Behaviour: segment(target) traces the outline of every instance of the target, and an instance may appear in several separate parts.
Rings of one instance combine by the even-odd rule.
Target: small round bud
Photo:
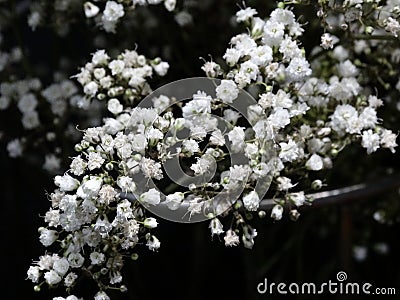
[[[316,180],[314,180],[311,185],[311,186],[313,190],[317,190],[321,189],[321,188],[323,185],[322,181],[318,179]]]
[[[113,170],[114,166],[113,163],[110,162],[105,165],[106,170],[110,171]]]
[[[322,9],[320,9],[319,11],[318,9],[317,16],[318,18],[322,18],[324,15],[324,13]]]
[[[41,288],[40,285],[35,285],[34,288],[35,293],[36,292],[40,292]]]
[[[101,101],[105,99],[106,97],[106,95],[102,93],[100,93],[97,95],[97,99]]]
[[[261,209],[258,213],[259,218],[261,219],[266,217],[266,212],[262,210]]]
[[[196,189],[196,185],[193,183],[191,184],[190,184],[188,188],[189,188],[190,191],[194,191]]]
[[[133,253],[131,256],[131,259],[135,261],[138,259],[139,255],[137,253]]]
[[[128,291],[128,289],[125,285],[121,285],[120,287],[120,291],[123,293]]]
[[[81,142],[81,147],[84,149],[88,148],[90,145],[90,143],[88,141],[84,140],[82,141]]]
[[[374,28],[371,26],[367,26],[365,29],[365,33],[369,35],[370,35],[374,32]]]

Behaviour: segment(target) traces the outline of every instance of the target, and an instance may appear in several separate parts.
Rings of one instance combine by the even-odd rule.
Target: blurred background
[[[254,248],[250,250],[242,247],[226,248],[218,237],[212,238],[207,224],[178,224],[161,220],[156,233],[161,242],[161,249],[156,253],[150,252],[144,247],[138,247],[139,260],[133,261],[128,256],[124,270],[125,281],[130,290],[124,294],[110,292],[112,299],[250,299],[281,299],[276,295],[259,295],[256,286],[266,278],[271,282],[311,282],[320,283],[335,279],[338,271],[345,271],[350,282],[369,282],[376,287],[397,287],[397,296],[375,296],[376,299],[400,299],[400,174],[399,155],[383,151],[368,156],[363,149],[353,148],[339,155],[334,169],[322,175],[331,190],[365,182],[372,189],[360,196],[351,195],[343,199],[302,209],[300,219],[294,223],[287,218],[275,223],[268,216],[263,219],[256,217],[250,222],[259,231]],[[171,14],[161,7],[139,8],[120,26],[116,34],[106,34],[90,24],[80,24],[85,21],[81,11],[66,23],[54,22],[56,14],[47,6],[47,25],[32,32],[26,23],[30,1],[0,1],[2,42],[1,49],[10,49],[18,45],[23,51],[22,63],[9,66],[0,73],[0,81],[34,76],[40,78],[44,85],[52,83],[59,74],[54,74],[55,69],[67,77],[76,73],[95,50],[105,47],[115,54],[126,48],[134,49],[137,45],[138,51],[149,57],[159,56],[170,63],[171,68],[167,76],[154,82],[153,88],[177,79],[204,75],[201,70],[202,58],[218,61],[225,51],[231,36],[243,30],[235,25],[231,18],[238,9],[237,2],[228,0],[210,1],[188,1],[178,4],[178,11],[186,11],[186,15]],[[43,170],[43,157],[48,148],[35,149],[21,158],[9,158],[6,150],[7,134],[18,136],[22,130],[16,111],[0,111],[0,170],[0,197],[3,279],[1,283],[3,299],[51,299],[55,296],[64,295],[64,291],[43,289],[40,293],[33,292],[33,283],[25,280],[27,269],[32,261],[44,253],[44,247],[39,243],[37,228],[44,224],[42,217],[49,207],[46,194],[54,189],[52,177],[66,170],[74,143],[61,146],[62,163],[59,170],[51,173]],[[399,112],[390,103],[382,111],[388,122],[387,126],[397,132],[399,123]],[[88,280],[77,284],[75,295],[90,299],[97,288]],[[274,5],[265,1],[248,1],[248,5],[258,9],[266,17]],[[314,38],[320,31],[309,30],[304,37],[304,47],[311,49],[320,42]],[[101,106],[89,124],[101,123]],[[346,296],[332,296],[325,294],[324,299],[346,299]],[[303,15],[313,18],[315,11],[304,10]],[[311,296],[285,296],[294,299],[311,299]],[[349,296],[348,299],[363,299],[364,297]],[[57,26],[69,27],[61,30]]]

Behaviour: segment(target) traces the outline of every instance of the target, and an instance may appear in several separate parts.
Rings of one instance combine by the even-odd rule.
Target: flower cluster
[[[205,62],[202,68],[212,89],[199,88],[189,99],[180,100],[173,92],[151,94],[150,80],[153,75],[164,76],[170,65],[159,58],[151,60],[133,50],[125,50],[112,59],[105,50],[98,50],[75,77],[82,87],[84,96],[79,96],[76,87],[67,79],[42,90],[38,79],[0,85],[0,108],[7,109],[13,101],[22,115],[22,126],[30,131],[41,126],[37,108],[43,102],[47,103],[53,116],[60,118],[66,113],[68,99],[72,106],[86,108],[92,103],[104,102],[111,117],[104,118],[102,125],[83,130],[83,137],[75,146],[75,153],[67,172],[54,178],[56,190],[48,196],[52,206],[45,215],[46,227],[39,228],[40,241],[49,251],[28,269],[28,278],[35,283],[37,291],[44,283],[51,287],[64,286],[69,294],[80,276],[89,276],[97,283],[99,290],[94,299],[108,299],[107,289],[128,290],[122,282],[122,269],[127,256],[137,259],[136,249],[142,244],[152,251],[159,250],[160,242],[151,230],[158,226],[156,218],[146,216],[148,210],[161,217],[168,211],[168,219],[185,222],[208,220],[212,236],[222,236],[226,247],[242,245],[251,249],[258,231],[248,223],[255,211],[261,218],[266,215],[261,201],[267,197],[273,199],[274,204],[268,215],[277,222],[286,214],[293,220],[299,219],[299,207],[313,203],[308,191],[320,189],[325,183],[319,172],[332,168],[339,153],[351,145],[360,145],[369,155],[382,147],[394,152],[397,146],[395,133],[384,127],[378,113],[389,101],[379,96],[388,86],[378,86],[368,66],[362,53],[394,43],[399,33],[396,8],[391,0],[378,9],[387,13],[377,14],[379,1],[346,1],[339,5],[320,1],[319,17],[325,30],[317,44],[308,51],[301,43],[305,29],[293,12],[282,3],[264,20],[255,9],[248,7],[237,12],[236,21],[247,26],[243,32],[231,38],[229,47],[220,60]],[[131,2],[98,1],[84,3],[85,17],[98,19],[106,31],[113,31]],[[372,40],[361,40],[357,36],[366,33],[371,36],[378,31],[389,41],[382,46]],[[7,145],[11,156],[22,155],[22,140],[14,140]],[[394,56],[381,49],[379,60],[394,63]],[[398,70],[393,69],[387,82],[394,87],[398,80]],[[162,1],[134,1],[132,5],[157,4]],[[164,5],[172,11],[176,2],[165,0]],[[377,24],[373,31],[364,21],[372,19]],[[232,218],[228,227],[220,221],[228,215]],[[350,40],[340,39],[339,31],[348,36]],[[65,299],[73,300],[78,298],[71,295]]]
[[[151,89],[147,81],[154,75],[163,76],[167,73],[169,66],[168,62],[164,62],[159,58],[149,60],[143,55],[138,54],[135,50],[126,50],[115,59],[111,59],[104,50],[99,50],[93,54],[92,61],[86,64],[75,77],[82,86],[86,99],[108,100],[108,110],[114,114],[119,114],[126,107],[134,106],[138,100],[151,92]],[[117,98],[120,98],[120,102]]]
[[[176,0],[144,0],[122,1],[107,0],[95,1],[86,1],[76,0],[70,1],[62,0],[59,0],[49,3],[45,1],[33,1],[30,8],[31,12],[28,18],[28,24],[34,31],[38,26],[46,24],[46,20],[50,18],[56,30],[61,34],[66,34],[69,30],[69,26],[78,18],[82,15],[89,21],[93,22],[104,31],[114,33],[116,32],[116,28],[120,20],[137,6],[157,5],[162,3],[168,11],[174,11],[176,4]],[[50,11],[54,12],[51,14],[47,13]]]

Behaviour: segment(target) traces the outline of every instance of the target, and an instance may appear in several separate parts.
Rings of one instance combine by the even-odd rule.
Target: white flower
[[[71,253],[68,257],[68,261],[71,267],[74,268],[79,268],[83,265],[84,261],[84,257],[79,253]]]
[[[93,64],[98,65],[104,65],[108,63],[109,57],[105,51],[106,50],[98,50],[93,54],[92,59]]]
[[[91,264],[94,265],[98,265],[102,264],[105,260],[105,255],[102,253],[98,252],[94,251],[96,252],[92,252],[90,255]]]
[[[385,30],[390,32],[394,35],[392,36],[398,37],[398,33],[400,32],[400,25],[398,21],[397,20],[390,17],[386,20],[386,23]]]
[[[378,121],[377,117],[377,113],[375,109],[371,107],[366,107],[361,113],[359,117],[359,119],[364,129],[365,128],[374,128],[376,125]]]
[[[231,143],[232,150],[235,152],[239,152],[243,149],[245,145],[244,140],[245,136],[244,129],[243,127],[239,127],[235,126],[228,134],[228,138]]]
[[[284,177],[282,176],[277,178],[278,186],[278,190],[282,191],[286,191],[295,186],[292,183],[290,178]]]
[[[396,134],[395,134],[390,130],[384,129],[381,134],[381,141],[380,141],[383,148],[389,148],[393,154],[394,152],[395,154],[395,149],[397,146],[396,140],[397,138]]]
[[[124,16],[124,9],[122,4],[118,4],[117,2],[113,1],[107,1],[103,14],[102,19],[109,22],[114,22],[118,20],[120,18]]]
[[[181,203],[184,198],[184,194],[180,192],[175,192],[177,193],[167,195],[166,198],[166,200],[162,203],[165,203],[170,210],[174,210],[178,209]]]
[[[121,74],[124,69],[125,65],[124,61],[120,60],[114,60],[109,63],[109,67],[111,71],[112,75],[114,75]]]
[[[8,97],[4,96],[0,96],[0,110],[4,110],[8,108],[11,101],[12,100]]]
[[[225,246],[236,246],[238,245],[240,241],[239,242],[239,237],[233,230],[229,229],[226,233],[224,238],[225,244]]]
[[[88,83],[84,86],[84,93],[89,96],[95,96],[98,90],[98,86],[96,82],[92,81]]]
[[[86,17],[89,18],[95,17],[99,12],[100,10],[97,6],[90,2],[85,2],[84,5],[84,12]]]
[[[22,96],[18,102],[17,106],[20,111],[25,114],[28,113],[33,112],[35,109],[38,103],[36,96],[33,94],[29,93]]]
[[[80,183],[79,181],[67,174],[66,174],[62,176],[59,175],[54,177],[54,183],[61,189],[59,190],[67,192],[69,191],[73,191],[78,188],[78,187]]]
[[[100,291],[95,295],[94,300],[110,300],[110,298],[104,291]]]
[[[290,78],[294,81],[298,81],[303,80],[306,78],[304,77],[310,76],[312,72],[310,68],[310,65],[306,59],[302,57],[296,57],[291,60],[291,61],[286,69],[286,71],[289,77]]]
[[[372,130],[367,130],[369,131],[364,131],[362,135],[362,146],[367,149],[367,153],[370,154],[378,149],[380,145],[379,135],[375,133],[372,132]]]
[[[176,0],[165,0],[164,3],[165,8],[169,11],[173,11],[175,8],[176,4]]]
[[[272,218],[278,221],[279,220],[282,218],[283,211],[283,207],[281,205],[277,204],[276,204],[273,208],[271,212],[271,218]]]
[[[182,142],[182,152],[185,153],[190,156],[200,151],[199,145],[198,144],[195,140],[191,139],[187,139]]]
[[[90,152],[88,156],[88,168],[89,170],[93,170],[97,168],[100,168],[103,164],[105,160],[102,157],[98,152]]]
[[[295,193],[293,193],[289,194],[289,198],[293,203],[295,205],[298,207],[303,205],[306,199],[303,191]]]
[[[325,50],[332,49],[334,44],[334,40],[332,35],[328,33],[324,33],[321,37],[321,42],[320,46]]]
[[[39,116],[37,112],[36,111],[32,111],[23,114],[21,121],[25,129],[33,129],[39,126],[40,125]]]
[[[216,235],[221,235],[219,234],[224,233],[223,226],[219,219],[217,218],[213,218],[210,222],[209,228],[210,228],[212,237],[213,236]]]
[[[65,258],[59,258],[61,259],[56,259],[53,264],[53,268],[62,278],[68,271],[69,267],[69,263],[67,259]]]
[[[168,71],[169,67],[169,64],[166,62],[161,62],[155,65],[153,65],[153,67],[154,71],[160,76],[165,76]]]
[[[269,20],[265,23],[263,31],[264,32],[263,41],[266,44],[271,47],[279,45],[279,44],[282,40],[284,36],[284,31],[285,27],[282,23],[271,20]]]
[[[79,176],[83,174],[84,174],[87,164],[85,160],[84,160],[80,157],[75,157],[71,163],[70,168],[71,172],[75,175]]]
[[[258,192],[252,191],[250,193],[243,197],[243,203],[245,207],[248,211],[257,211],[258,207],[259,207],[260,199],[257,193]]]
[[[150,250],[155,251],[159,249],[160,247],[160,241],[157,239],[158,238],[152,235],[150,238],[148,238],[146,245],[149,249]]]
[[[226,51],[226,52],[223,57],[227,63],[228,65],[232,66],[236,64],[239,60],[241,56],[241,52],[234,48],[228,48]]]
[[[37,266],[30,266],[27,272],[28,278],[29,279],[34,283],[37,283],[39,281],[40,275],[40,268]]]
[[[293,140],[289,140],[288,143],[283,142],[279,143],[281,150],[279,154],[279,158],[281,158],[283,162],[291,162],[295,160],[299,157],[300,153],[299,147],[297,145]]]
[[[160,163],[153,160],[152,159],[143,157],[140,164],[140,167],[145,177],[150,178],[154,178],[158,180],[162,179],[163,175]]]
[[[241,10],[236,13],[236,20],[239,24],[239,22],[243,22],[247,21],[251,18],[257,14],[257,12],[255,9],[248,7],[246,8]]]
[[[322,169],[323,167],[323,161],[321,157],[317,154],[312,154],[310,158],[308,160],[305,165],[307,169],[315,171],[318,171]]]
[[[54,270],[50,270],[44,274],[44,277],[46,281],[49,285],[54,285],[58,283],[62,280],[62,276],[61,278]]]
[[[279,107],[274,110],[274,112],[268,117],[268,121],[270,122],[273,127],[278,128],[278,129],[283,128],[290,123],[290,116],[289,111],[280,107]]]
[[[117,184],[122,190],[122,192],[132,192],[136,190],[136,186],[131,177],[125,176],[119,176],[117,180]]]
[[[225,103],[231,103],[238,97],[239,91],[234,81],[230,80],[222,80],[220,85],[216,88],[216,96],[220,99]]]
[[[11,140],[7,145],[7,150],[10,157],[14,158],[19,157],[22,155],[23,147],[20,139],[13,139],[15,140]]]
[[[203,115],[211,113],[211,97],[206,95],[206,93],[199,91],[197,93],[193,95],[193,100],[189,101],[182,109],[182,114],[183,118],[189,118],[193,116]]]
[[[66,277],[65,275],[64,282],[65,286],[67,287],[71,287],[74,283],[75,281],[78,277],[79,276],[72,272],[70,272]]]
[[[157,205],[159,204],[161,200],[160,196],[160,192],[154,188],[153,188],[151,189],[150,189],[146,192],[142,194],[141,195],[139,199],[141,201],[145,203],[153,205]]]
[[[192,170],[193,170],[195,175],[202,175],[208,172],[212,166],[215,161],[212,157],[213,156],[209,155],[206,154],[205,156],[195,158],[197,159],[196,163],[192,164],[190,168]]]
[[[343,62],[340,62],[338,66],[338,70],[339,74],[343,77],[353,77],[357,76],[359,71],[358,70],[354,64],[349,60],[347,60]]]
[[[264,66],[271,62],[273,58],[273,53],[272,48],[266,45],[262,45],[264,46],[259,46],[250,53],[251,57],[251,61],[258,66]]]
[[[85,199],[89,199],[97,196],[102,185],[102,180],[101,178],[96,176],[97,177],[92,177],[81,185],[79,187],[76,193],[80,198]]]
[[[108,101],[107,108],[109,111],[115,115],[116,115],[122,112],[123,110],[123,106],[119,101],[118,99],[114,98],[113,98]]]
[[[40,228],[39,229],[40,236],[39,238],[41,243],[46,247],[50,246],[52,244],[56,241],[58,236],[58,232],[54,230],[50,230],[42,227]]]
[[[158,224],[156,219],[151,217],[150,218],[146,218],[144,221],[144,226],[148,228],[156,228]]]

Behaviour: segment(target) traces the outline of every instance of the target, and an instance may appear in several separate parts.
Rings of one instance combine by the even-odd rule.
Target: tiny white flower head
[[[231,103],[238,97],[239,91],[234,81],[230,80],[222,80],[220,85],[216,88],[216,96],[220,99],[225,103]]]
[[[161,76],[165,76],[168,71],[169,67],[169,64],[166,62],[160,62],[159,64],[153,65],[153,68],[157,75]]]
[[[146,218],[144,221],[144,226],[148,228],[156,228],[158,224],[156,219],[151,217],[150,218]]]
[[[41,243],[46,247],[50,246],[52,244],[56,241],[58,236],[58,232],[54,230],[50,230],[42,227],[40,228],[39,229],[40,236],[39,238]]]
[[[104,291],[100,291],[95,295],[94,300],[110,300],[110,298]]]
[[[295,193],[293,193],[289,194],[289,198],[293,203],[295,205],[298,207],[302,206],[306,200],[306,198],[303,191]]]
[[[122,4],[118,4],[117,2],[113,1],[107,1],[103,14],[103,16],[102,18],[106,21],[111,22],[115,22],[120,18],[124,16],[125,12]]]
[[[77,189],[80,183],[79,181],[68,174],[66,174],[62,176],[58,175],[54,178],[55,185],[59,187],[61,191],[67,192],[69,191],[73,191]]]
[[[258,209],[260,201],[260,199],[256,191],[251,191],[250,193],[243,197],[243,203],[245,207],[248,211],[255,211]]]
[[[83,6],[84,8],[84,12],[86,17],[89,18],[95,17],[99,12],[100,11],[99,7],[88,1],[86,2],[85,2]]]
[[[142,202],[153,205],[157,205],[161,202],[160,193],[157,189],[153,188],[152,189],[148,189],[150,190],[146,192],[142,194],[141,193],[140,200]]]
[[[225,246],[231,246],[229,247],[236,246],[240,243],[239,238],[239,236],[231,229],[229,229],[226,233],[224,238],[225,244]]]
[[[212,236],[217,235],[221,235],[219,234],[224,233],[223,226],[219,219],[217,218],[211,219],[209,227],[211,231],[211,234]]]
[[[175,8],[176,4],[176,0],[165,0],[164,3],[165,8],[169,11],[173,11]]]
[[[84,88],[84,93],[87,95],[92,97],[95,96],[98,90],[98,86],[96,82],[92,81],[91,81],[85,85]]]
[[[40,268],[37,266],[30,266],[27,272],[28,279],[30,279],[33,283],[37,283],[39,281],[40,275]]]
[[[107,108],[109,111],[115,115],[116,115],[122,112],[123,110],[123,106],[119,101],[118,99],[114,98],[113,98],[108,101]]]
[[[153,235],[152,235],[148,237],[147,240],[146,246],[150,249],[149,250],[155,251],[159,249],[161,244],[157,237],[156,237]]]
[[[170,210],[177,210],[181,204],[184,198],[184,194],[180,192],[175,192],[177,193],[167,195],[166,198],[166,200],[164,202]]]
[[[46,281],[49,285],[54,285],[58,283],[62,280],[62,277],[59,276],[58,273],[53,270],[50,270],[44,274],[44,277]]]
[[[239,22],[243,22],[247,21],[253,17],[253,16],[257,15],[257,11],[255,9],[248,7],[246,8],[241,10],[236,13],[236,20],[239,24]]]
[[[283,207],[281,205],[277,204],[273,207],[273,208],[271,212],[271,218],[273,218],[273,219],[278,221],[279,220],[282,218],[283,211]]]
[[[92,177],[88,180],[79,186],[79,187],[76,194],[81,198],[83,199],[87,199],[92,198],[97,196],[103,183],[101,178],[97,176],[93,177]]]
[[[323,161],[321,157],[317,154],[313,154],[307,161],[305,165],[307,169],[314,171],[318,171],[322,169],[323,169]]]
[[[55,271],[62,277],[68,272],[69,268],[69,263],[67,259],[65,258],[59,258],[54,261],[53,266],[54,271]]]

